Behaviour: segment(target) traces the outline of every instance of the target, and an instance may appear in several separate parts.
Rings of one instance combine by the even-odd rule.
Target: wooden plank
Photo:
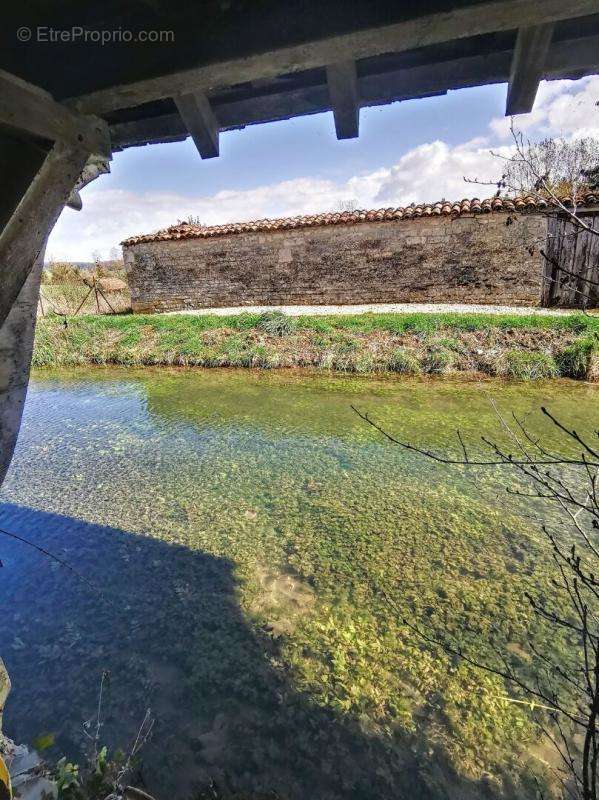
[[[191,93],[174,97],[177,108],[187,130],[192,137],[202,159],[217,157],[219,153],[219,126],[208,99],[204,93],[198,91]]]
[[[195,91],[202,91],[209,95],[221,88],[319,67],[351,59],[356,60],[386,53],[395,53],[444,42],[515,28],[515,23],[524,28],[597,13],[597,0],[490,0],[445,12],[425,15],[381,27],[351,32],[333,37],[280,48],[276,50],[220,62],[100,90],[71,99],[68,105],[83,113],[105,114],[112,111]]]
[[[580,276],[579,287],[584,294],[584,308],[597,308],[599,301],[599,213],[592,216],[584,215],[583,219],[585,223],[591,227],[594,232],[582,230],[580,236],[582,244],[578,272]]]
[[[579,279],[582,264],[581,261],[584,257],[584,236],[581,235],[581,231],[568,220],[564,224],[564,243],[562,249],[562,265],[572,274],[565,276],[568,278],[567,307],[581,307],[585,305],[586,301],[586,288]]]
[[[596,234],[589,234],[589,244],[587,270],[585,277],[591,282],[589,285],[589,308],[595,308],[599,307],[599,212],[593,216],[593,228]]]
[[[359,119],[360,107],[356,61],[350,60],[327,66],[326,71],[328,89],[331,107],[333,112],[337,139],[346,139],[357,138],[359,134]]]
[[[513,56],[509,81],[506,109],[507,116],[530,112],[533,107],[539,83],[542,77],[554,29],[553,22],[548,24],[523,28],[519,29]]]
[[[557,263],[555,278],[556,294],[556,304],[570,306],[571,284],[573,280],[573,276],[569,274],[571,258],[570,247],[572,241],[568,236],[567,221],[565,217],[560,216],[556,227],[557,237],[555,244],[556,263]]]
[[[547,218],[547,227],[544,251],[547,257],[543,259],[541,298],[540,304],[544,307],[550,307],[553,305],[554,285],[553,281],[554,277],[554,269],[551,260],[553,257],[553,250],[552,243],[554,239],[555,217],[551,216]]]
[[[0,327],[2,326],[37,258],[71,191],[75,185],[86,163],[89,154],[87,150],[57,143],[50,152],[0,235],[0,306]]]
[[[50,141],[60,141],[77,148],[82,147],[94,152],[110,156],[110,145],[107,127],[103,120],[92,117],[82,117],[56,101],[45,91],[24,81],[10,73],[0,70],[0,124],[14,131]]]
[[[575,257],[573,260],[573,268],[578,276],[576,283],[576,293],[578,296],[576,304],[584,308],[588,307],[590,296],[590,287],[586,279],[588,268],[590,241],[590,235],[585,231],[580,231],[579,233]]]

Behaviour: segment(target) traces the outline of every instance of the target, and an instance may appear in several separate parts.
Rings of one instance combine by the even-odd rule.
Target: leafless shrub
[[[51,261],[48,266],[49,277],[49,282],[54,285],[71,284],[77,284],[82,282],[82,274],[77,264],[71,262]]]
[[[525,698],[540,712],[536,723],[559,753],[560,765],[555,774],[564,800],[597,800],[599,747],[599,448],[595,442],[599,435],[597,430],[592,441],[569,428],[543,407],[542,412],[559,436],[557,446],[546,445],[515,416],[509,423],[500,416],[500,420],[512,443],[513,450],[483,436],[484,453],[473,456],[458,431],[459,454],[454,457],[423,449],[386,431],[366,414],[354,408],[355,412],[393,444],[438,463],[471,469],[485,467],[507,471],[507,493],[540,502],[543,512],[538,524],[553,561],[552,596],[539,596],[532,588],[527,600],[539,623],[555,633],[548,640],[564,635],[571,644],[567,661],[557,659],[553,650],[539,648],[532,640],[528,643],[531,668],[521,669],[514,667],[508,653],[497,652],[486,642],[475,642],[467,649],[448,636],[442,639],[433,631],[402,617],[402,622],[421,640],[476,668],[500,676],[513,691],[513,703]],[[394,601],[373,582],[373,587],[397,613],[402,614]]]

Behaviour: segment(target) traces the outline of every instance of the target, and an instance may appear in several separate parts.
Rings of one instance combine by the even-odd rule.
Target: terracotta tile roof
[[[204,226],[188,223],[181,223],[153,233],[131,237],[120,243],[125,246],[141,243],[224,236],[248,232],[262,232],[331,225],[355,224],[365,222],[408,220],[422,217],[445,216],[457,217],[462,215],[498,212],[521,212],[547,209],[553,203],[533,196],[523,196],[514,198],[465,199],[455,202],[441,201],[431,204],[421,204],[404,207],[340,212],[328,212],[319,214],[284,218],[256,220],[252,221],[210,226]],[[578,206],[588,206],[599,205],[599,192],[583,194],[577,201]],[[559,200],[566,206],[572,206],[572,197],[563,197]]]

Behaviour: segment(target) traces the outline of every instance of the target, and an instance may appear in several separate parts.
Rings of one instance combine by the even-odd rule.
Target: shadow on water
[[[148,705],[157,720],[153,739],[143,751],[142,774],[148,788],[163,799],[187,797],[211,779],[238,791],[276,791],[284,798],[479,798],[496,796],[488,785],[456,777],[437,754],[417,740],[376,735],[336,712],[319,707],[296,690],[280,656],[278,640],[272,631],[257,629],[242,615],[237,600],[238,587],[232,562],[160,540],[4,502],[0,507],[0,526],[19,533],[64,558],[102,590],[105,600],[70,573],[23,544],[1,539],[2,578],[0,642],[14,686],[5,717],[8,734],[25,741],[47,731],[56,735],[53,756],[64,752],[80,760],[83,746],[82,721],[94,715],[101,671],[111,670],[104,706],[105,723],[101,738],[111,746],[125,746],[135,733]]]

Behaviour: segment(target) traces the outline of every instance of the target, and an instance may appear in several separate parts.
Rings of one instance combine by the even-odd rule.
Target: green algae
[[[56,729],[58,745],[72,752],[80,746],[80,725],[94,708],[94,680],[102,669],[111,669],[113,698],[106,732],[117,743],[133,731],[147,703],[158,716],[158,735],[146,768],[151,786],[183,798],[191,787],[226,774],[233,788],[248,791],[276,790],[283,797],[417,797],[479,797],[490,772],[507,796],[534,797],[520,763],[536,738],[531,711],[506,701],[508,690],[499,679],[466,668],[414,637],[401,618],[450,634],[466,649],[495,645],[520,660],[531,638],[567,659],[567,641],[555,640],[530,617],[524,593],[548,590],[552,564],[525,507],[505,498],[497,475],[432,464],[389,443],[357,417],[350,405],[367,412],[392,433],[425,447],[457,452],[456,428],[477,448],[481,433],[503,437],[490,399],[507,413],[527,414],[532,430],[553,438],[537,411],[544,404],[582,433],[589,427],[598,387],[565,381],[530,384],[318,376],[286,372],[114,370],[45,372],[34,376],[17,453],[3,491],[2,523],[32,531],[102,586],[122,615],[32,555],[9,551],[5,583],[14,603],[0,633],[16,628],[25,648],[9,648],[7,662],[16,686],[9,715],[21,739]],[[398,610],[394,613],[372,586],[385,588]]]

